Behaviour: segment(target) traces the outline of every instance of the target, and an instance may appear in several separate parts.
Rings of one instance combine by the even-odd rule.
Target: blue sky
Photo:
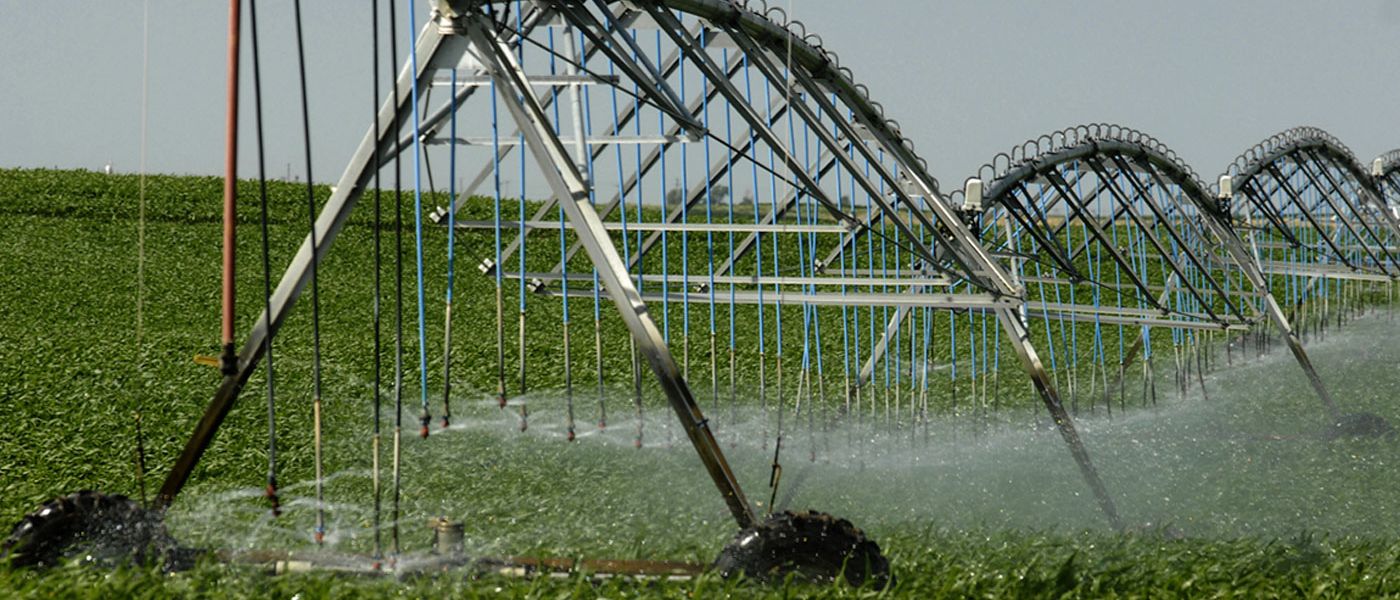
[[[1365,161],[1400,144],[1400,1],[1313,2],[1301,0],[1206,1],[1078,0],[1065,2],[862,0],[775,0],[814,31],[901,124],[940,180],[956,183],[997,152],[1042,133],[1086,122],[1114,122],[1138,128],[1168,143],[1209,180],[1246,147],[1279,130],[1306,123],[1332,131]],[[111,160],[118,171],[135,171],[139,159],[142,49],[142,2],[85,0],[46,3],[0,0],[0,140],[0,166],[50,166],[98,169]],[[149,171],[217,175],[221,170],[226,3],[151,0]],[[317,180],[337,177],[368,122],[371,100],[369,87],[368,2],[305,0]],[[273,174],[302,173],[290,2],[260,3],[269,125],[269,167]],[[252,144],[244,144],[243,174],[252,175]]]

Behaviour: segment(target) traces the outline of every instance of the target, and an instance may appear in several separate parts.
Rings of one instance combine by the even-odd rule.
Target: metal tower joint
[[[465,29],[460,16],[450,13],[446,13],[434,6],[430,19],[436,26],[440,35],[445,36],[461,35],[465,33]],[[423,137],[425,140],[428,136],[425,133]]]

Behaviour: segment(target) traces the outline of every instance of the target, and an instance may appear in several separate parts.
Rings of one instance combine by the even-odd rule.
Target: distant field
[[[1106,530],[1056,435],[1030,428],[1036,403],[1008,360],[1003,365],[1002,413],[988,427],[945,404],[932,430],[823,430],[820,422],[789,424],[784,493],[790,506],[839,512],[867,529],[889,553],[898,581],[892,592],[910,597],[1026,597],[1295,596],[1348,598],[1400,594],[1400,447],[1376,442],[1325,442],[1314,437],[1320,414],[1291,358],[1271,356],[1215,371],[1208,380],[1209,398],[1178,401],[1167,376],[1160,406],[1113,418],[1084,415],[1085,436],[1130,522],[1151,524],[1126,537]],[[219,179],[155,176],[148,179],[145,242],[146,298],[136,345],[138,178],[65,171],[0,169],[0,456],[0,522],[9,523],[54,496],[87,487],[136,496],[134,415],[143,414],[149,491],[157,487],[219,381],[217,371],[194,363],[194,354],[213,354],[218,335]],[[710,561],[734,530],[726,512],[659,400],[649,394],[643,412],[646,449],[631,449],[637,421],[625,384],[606,388],[609,428],[597,433],[591,345],[592,304],[576,303],[576,370],[580,443],[564,444],[557,301],[530,298],[530,431],[518,434],[514,412],[495,409],[494,289],[474,264],[493,251],[489,235],[460,236],[453,360],[454,429],[418,441],[416,309],[408,293],[402,547],[417,554],[429,546],[424,519],[440,513],[464,520],[471,549],[482,553]],[[273,522],[258,497],[266,468],[265,379],[256,374],[170,516],[176,536],[205,547],[310,549],[310,317],[302,305],[276,340],[280,469],[289,512]],[[801,585],[761,587],[706,578],[688,583],[440,577],[393,581],[305,575],[271,577],[246,569],[209,564],[173,577],[146,571],[0,572],[0,587],[19,597],[208,596],[258,597],[437,596],[733,596],[852,595],[854,591]],[[372,549],[368,434],[373,413],[371,324],[374,220],[366,199],[321,272],[329,501],[334,552],[366,553]],[[1380,311],[1310,347],[1342,403],[1399,420],[1398,326]],[[719,434],[753,500],[767,502],[768,451],[753,442],[766,428],[750,395],[720,406]],[[246,184],[240,215],[239,332],[247,331],[261,306],[260,245],[254,188]],[[440,412],[444,231],[432,228],[427,239],[429,384],[433,415]],[[273,184],[272,269],[278,273],[305,232],[304,187]],[[614,377],[632,368],[617,318],[606,308],[605,370]],[[709,410],[708,336],[692,339],[698,395]],[[385,374],[392,373],[393,314],[385,312]],[[385,250],[393,243],[391,197],[384,195]],[[756,352],[740,351],[741,379],[755,372]],[[508,288],[507,336],[513,343],[515,287]],[[392,310],[393,271],[384,266],[385,308]],[[464,218],[489,219],[490,206],[478,202]],[[532,257],[528,269],[548,269],[557,255]],[[385,435],[393,426],[392,394],[385,394]],[[516,356],[511,346],[506,373],[513,378]]]

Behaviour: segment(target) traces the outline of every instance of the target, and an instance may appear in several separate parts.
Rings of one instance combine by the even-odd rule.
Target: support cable
[[[397,135],[402,127],[400,110],[395,110],[391,130],[395,133],[394,178],[395,217],[394,221],[395,311],[394,388],[395,421],[392,454],[392,479],[393,489],[391,520],[391,563],[396,562],[401,550],[399,521],[402,495],[401,477],[403,402],[403,307],[403,213],[401,157],[403,150],[402,138]],[[391,80],[397,82],[396,73],[398,41],[397,3],[390,0],[389,5],[390,59],[389,64]],[[399,85],[395,83],[392,87],[392,100],[395,107],[400,107]]]
[[[373,560],[376,571],[380,568],[383,555],[381,527],[382,489],[380,474],[381,398],[381,373],[382,361],[381,338],[382,216],[380,143],[373,144],[371,164],[375,166],[373,192],[374,220],[373,232],[374,272],[373,279],[374,297],[372,302],[373,340],[373,401],[371,453],[373,510]],[[378,105],[381,91],[378,70],[380,61],[379,50],[379,0],[370,0],[371,7],[372,51],[372,62],[371,66],[373,126],[377,136],[381,134]]]
[[[426,438],[429,434],[429,426],[431,419],[427,387],[426,311],[425,302],[422,197],[422,156],[419,102],[420,94],[417,76],[412,81],[411,92],[413,139],[414,213],[417,318],[421,413],[420,418],[420,437]],[[417,30],[415,26],[415,0],[408,0],[408,18],[410,67],[413,73],[418,73],[416,45],[417,39]]]
[[[249,19],[253,83],[260,211],[262,277],[264,304],[264,330],[271,331],[271,299],[272,289],[271,280],[269,223],[270,219],[265,163],[265,151],[259,45],[256,0],[249,0]],[[267,376],[266,387],[268,442],[268,464],[265,493],[273,516],[280,515],[280,502],[278,494],[276,429],[275,422],[275,375],[272,346],[272,335],[264,336],[264,357]]]
[[[293,7],[296,36],[299,83],[301,94],[302,130],[304,141],[304,156],[306,163],[306,191],[310,247],[313,253],[311,269],[313,335],[313,437],[315,470],[316,516],[314,539],[318,545],[324,543],[325,529],[325,508],[323,492],[324,483],[322,453],[322,394],[321,371],[320,316],[318,260],[313,257],[320,252],[315,225],[316,209],[309,116],[304,44],[300,0],[293,0]]]
[[[134,343],[136,351],[136,372],[139,381],[134,419],[135,431],[135,462],[138,491],[143,504],[147,503],[145,452],[144,435],[142,424],[145,394],[144,364],[145,360],[144,341],[145,259],[146,197],[146,167],[148,147],[149,87],[149,0],[144,0],[142,30],[143,39],[142,54],[142,79],[140,125],[140,158],[138,192],[137,265],[137,280]]]

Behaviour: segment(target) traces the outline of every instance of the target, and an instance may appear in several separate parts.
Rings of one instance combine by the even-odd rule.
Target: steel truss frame
[[[480,67],[474,77],[489,77],[554,196],[532,221],[558,206],[596,270],[601,286],[614,303],[739,527],[751,526],[757,520],[647,307],[647,298],[632,284],[629,264],[621,258],[602,219],[623,195],[598,212],[590,201],[590,185],[545,111],[558,93],[540,94],[515,57],[514,50],[533,29],[559,17],[588,39],[584,54],[602,53],[647,91],[626,112],[636,119],[643,101],[664,112],[673,122],[653,156],[679,135],[694,140],[707,134],[694,112],[710,97],[724,97],[749,128],[750,143],[764,142],[797,182],[783,212],[804,195],[825,207],[847,229],[850,240],[876,223],[890,223],[925,267],[953,273],[979,294],[875,294],[859,302],[985,310],[996,315],[1104,514],[1115,528],[1123,524],[1017,311],[1025,290],[992,257],[939,192],[937,183],[897,128],[836,63],[834,56],[770,19],[725,0],[632,0],[620,15],[604,0],[594,0],[591,8],[572,0],[535,0],[520,31],[498,31],[479,0],[434,0],[435,18],[423,28],[412,56],[396,79],[398,104],[387,99],[379,110],[379,129],[367,132],[315,222],[315,235],[307,237],[285,271],[271,299],[269,311],[255,322],[239,355],[236,370],[223,380],[158,495],[158,505],[168,506],[183,487],[261,359],[266,338],[277,334],[310,278],[313,265],[323,260],[375,172],[415,139],[434,139],[452,111],[441,108],[429,114],[418,131],[402,135],[393,125],[408,121],[412,86],[431,87],[436,70],[454,67],[470,56]],[[773,106],[765,119],[729,81],[737,63],[720,65],[703,49],[711,38],[702,27],[684,27],[676,16],[676,9],[699,18],[709,30],[724,34],[763,77],[805,100]],[[832,164],[841,165],[879,207],[862,221],[844,213],[815,180]],[[830,151],[813,174],[772,128],[787,111],[809,123],[822,123],[813,132]],[[627,24],[644,17],[657,24],[678,50],[657,67],[626,31]],[[666,83],[666,73],[683,59],[706,75],[709,96],[687,105]],[[836,295],[810,292],[790,299],[778,293],[765,301],[812,304],[851,302]],[[578,134],[572,142],[596,155],[618,140],[589,144]],[[584,81],[557,79],[541,82],[557,93]],[[483,86],[471,85],[453,91],[458,104]],[[465,198],[489,176],[489,165],[468,185]],[[518,248],[529,230],[521,230],[510,249]],[[783,48],[790,62],[780,67],[778,49]],[[1150,315],[1124,315],[1123,319],[1150,320]],[[702,194],[688,189],[687,204]],[[633,186],[645,173],[633,173]],[[620,136],[620,125],[606,135]],[[777,226],[778,212],[766,226]],[[498,158],[513,148],[502,146]]]
[[[1313,276],[1338,279],[1381,280],[1400,278],[1400,221],[1386,201],[1385,187],[1389,185],[1384,157],[1377,159],[1369,173],[1346,146],[1322,129],[1301,127],[1283,131],[1255,145],[1235,160],[1225,172],[1233,185],[1231,204],[1243,213],[1248,239],[1255,247],[1258,261],[1295,272],[1332,264]],[[1293,261],[1278,261],[1260,255],[1259,250],[1290,249],[1313,259],[1310,264],[1279,264]],[[1311,245],[1301,240],[1299,230],[1314,235],[1321,244]],[[1313,192],[1315,197],[1310,203],[1306,193]]]
[[[1256,257],[1236,231],[1227,207],[1203,185],[1193,171],[1163,144],[1141,132],[1113,125],[1091,125],[1062,130],[1017,147],[1011,154],[1000,155],[978,172],[985,180],[981,221],[1001,222],[1009,245],[1014,225],[1034,243],[1035,251],[1049,256],[1049,267],[1061,277],[1049,281],[1068,283],[1091,281],[1073,263],[1093,243],[1130,281],[1121,287],[1136,291],[1138,301],[1152,307],[1162,318],[1142,317],[1136,324],[1146,327],[1217,330],[1238,330],[1265,318],[1280,330],[1329,417],[1335,419],[1341,415],[1274,295]],[[1121,223],[1137,233],[1165,265],[1166,290],[1147,284],[1103,229]],[[1023,311],[1022,317],[1060,318],[1103,323],[1123,322],[1118,308],[1097,306],[1063,307],[1045,303],[1040,315]],[[1260,310],[1232,298],[1243,294],[1229,291],[1211,274],[1213,266],[1239,273],[1252,289],[1248,296],[1262,300]],[[1079,249],[1071,251],[1058,241],[1071,222],[1083,224],[1087,238]],[[1174,287],[1183,289],[1205,312],[1194,312],[1172,305]],[[883,350],[908,311],[896,312],[876,349]],[[857,382],[867,381],[882,353],[868,357]],[[1096,186],[1086,194],[1076,191],[1076,182],[1093,174]],[[986,227],[983,238],[988,247],[998,252],[996,228]],[[1113,208],[1106,217],[1093,209],[1104,202],[1105,193]],[[1056,208],[1064,214],[1063,221],[1053,226],[1047,216]],[[1014,247],[1009,250],[1013,267],[1027,255]],[[1128,354],[1134,357],[1144,340],[1140,337]],[[1225,313],[1211,309],[1219,304]],[[1034,183],[1041,193],[1030,189]]]
[[[1397,207],[1400,207],[1400,148],[1383,154],[1374,159],[1372,163],[1371,175],[1385,200],[1388,208],[1392,215],[1400,217],[1397,213]]]

